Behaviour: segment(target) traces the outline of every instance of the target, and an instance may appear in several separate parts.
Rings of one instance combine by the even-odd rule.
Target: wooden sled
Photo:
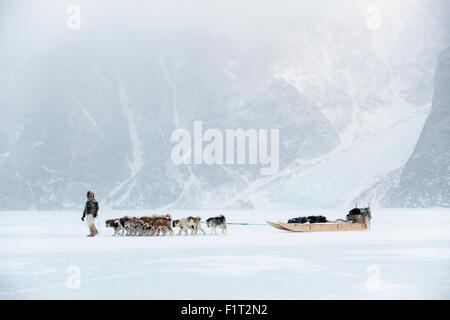
[[[362,231],[368,229],[368,223],[344,223],[340,224],[332,223],[327,223],[305,224],[291,224],[280,222],[276,223],[267,221],[268,224],[277,229],[283,230],[287,230],[297,232],[307,232],[330,231]]]
[[[277,223],[269,221],[266,221],[266,223],[267,223],[273,227],[280,230],[290,230],[286,228]]]

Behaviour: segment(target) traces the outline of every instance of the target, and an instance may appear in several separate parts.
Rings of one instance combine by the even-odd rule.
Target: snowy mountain
[[[145,208],[210,208],[292,206],[334,207],[344,205],[406,163],[413,150],[431,105],[435,67],[439,54],[450,42],[448,3],[419,1],[392,7],[387,2],[380,4],[383,19],[380,29],[372,30],[366,26],[366,3],[353,7],[337,5],[324,1],[328,13],[296,11],[273,5],[273,9],[248,7],[232,12],[220,6],[209,5],[186,11],[182,4],[134,4],[126,7],[120,4],[97,5],[81,4],[82,26],[80,30],[67,30],[65,8],[70,2],[26,4],[3,2],[2,9],[0,68],[0,209],[41,209],[80,208],[88,189],[94,190],[102,205],[114,209]],[[260,165],[175,165],[170,158],[172,132],[178,128],[192,129],[195,120],[202,120],[204,128],[231,129],[280,129],[280,172],[265,178],[259,174]],[[441,135],[422,135],[419,144],[424,146]],[[402,174],[403,187],[408,184],[414,197],[413,179],[406,179]],[[434,201],[427,196],[419,205],[428,205]],[[436,154],[445,149],[445,138]],[[439,174],[444,162],[432,173]],[[28,18],[27,11],[36,13]]]
[[[432,107],[413,153],[406,164],[402,169],[398,179],[381,200],[381,204],[399,207],[415,207],[450,206],[450,48],[448,48],[440,55],[436,70],[433,102]]]

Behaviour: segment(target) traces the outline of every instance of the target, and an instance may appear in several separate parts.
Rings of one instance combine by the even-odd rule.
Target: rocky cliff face
[[[401,172],[399,180],[396,184],[381,201],[382,204],[398,207],[417,207],[450,206],[450,47],[440,55],[435,74],[434,85],[434,92],[431,111],[426,121],[416,146],[412,155]]]

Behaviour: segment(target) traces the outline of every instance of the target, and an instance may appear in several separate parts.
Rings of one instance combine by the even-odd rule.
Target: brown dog
[[[143,216],[145,217],[141,217],[141,220],[145,222],[147,225],[145,229],[144,227],[145,232],[143,233],[148,236],[152,236],[156,234],[156,217],[149,217]]]
[[[153,218],[155,218],[155,222],[153,226],[155,227],[155,236],[159,236],[161,232],[164,236],[168,232],[172,235],[174,234],[172,226],[172,217],[169,213],[164,216],[158,216],[154,215]]]

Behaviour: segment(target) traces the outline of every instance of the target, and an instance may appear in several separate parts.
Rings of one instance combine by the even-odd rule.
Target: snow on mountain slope
[[[323,205],[349,207],[348,201],[354,198],[364,190],[382,177],[387,173],[404,165],[412,153],[422,126],[428,114],[423,114],[398,124],[390,129],[377,136],[370,137],[349,149],[326,161],[306,170],[296,177],[281,195],[276,195],[271,199],[280,202],[291,200],[301,206],[316,207]]]
[[[130,171],[130,176],[116,187],[109,193],[108,198],[112,198],[116,197],[116,200],[108,204],[108,206],[112,207],[120,205],[123,201],[127,199],[131,190],[135,185],[134,179],[142,169],[144,162],[142,155],[142,147],[138,133],[136,121],[131,107],[120,77],[118,72],[119,100],[128,123],[128,129],[132,150],[132,159],[127,159],[128,164]],[[122,189],[128,185],[128,189],[124,193]],[[122,190],[123,194],[117,198],[117,194]],[[131,182],[131,186],[127,184]]]
[[[347,207],[353,204],[353,200],[369,187],[384,177],[387,173],[399,168],[405,164],[414,149],[416,142],[427,116],[425,112],[397,124],[377,135],[371,136],[349,148],[338,147],[332,152],[320,158],[304,161],[299,160],[296,166],[285,170],[275,177],[260,180],[250,186],[247,192],[232,198],[236,203],[248,198],[251,206],[258,208],[270,207],[275,208],[279,207],[284,208],[300,207],[317,208]],[[372,198],[364,199],[359,200],[367,202]],[[227,206],[234,207],[228,201]]]
[[[370,203],[371,207],[390,207],[393,206],[389,203],[384,202],[385,197],[390,193],[392,189],[398,186],[400,179],[401,173],[405,166],[404,165],[388,173],[372,185],[371,185],[354,199],[351,203]]]

